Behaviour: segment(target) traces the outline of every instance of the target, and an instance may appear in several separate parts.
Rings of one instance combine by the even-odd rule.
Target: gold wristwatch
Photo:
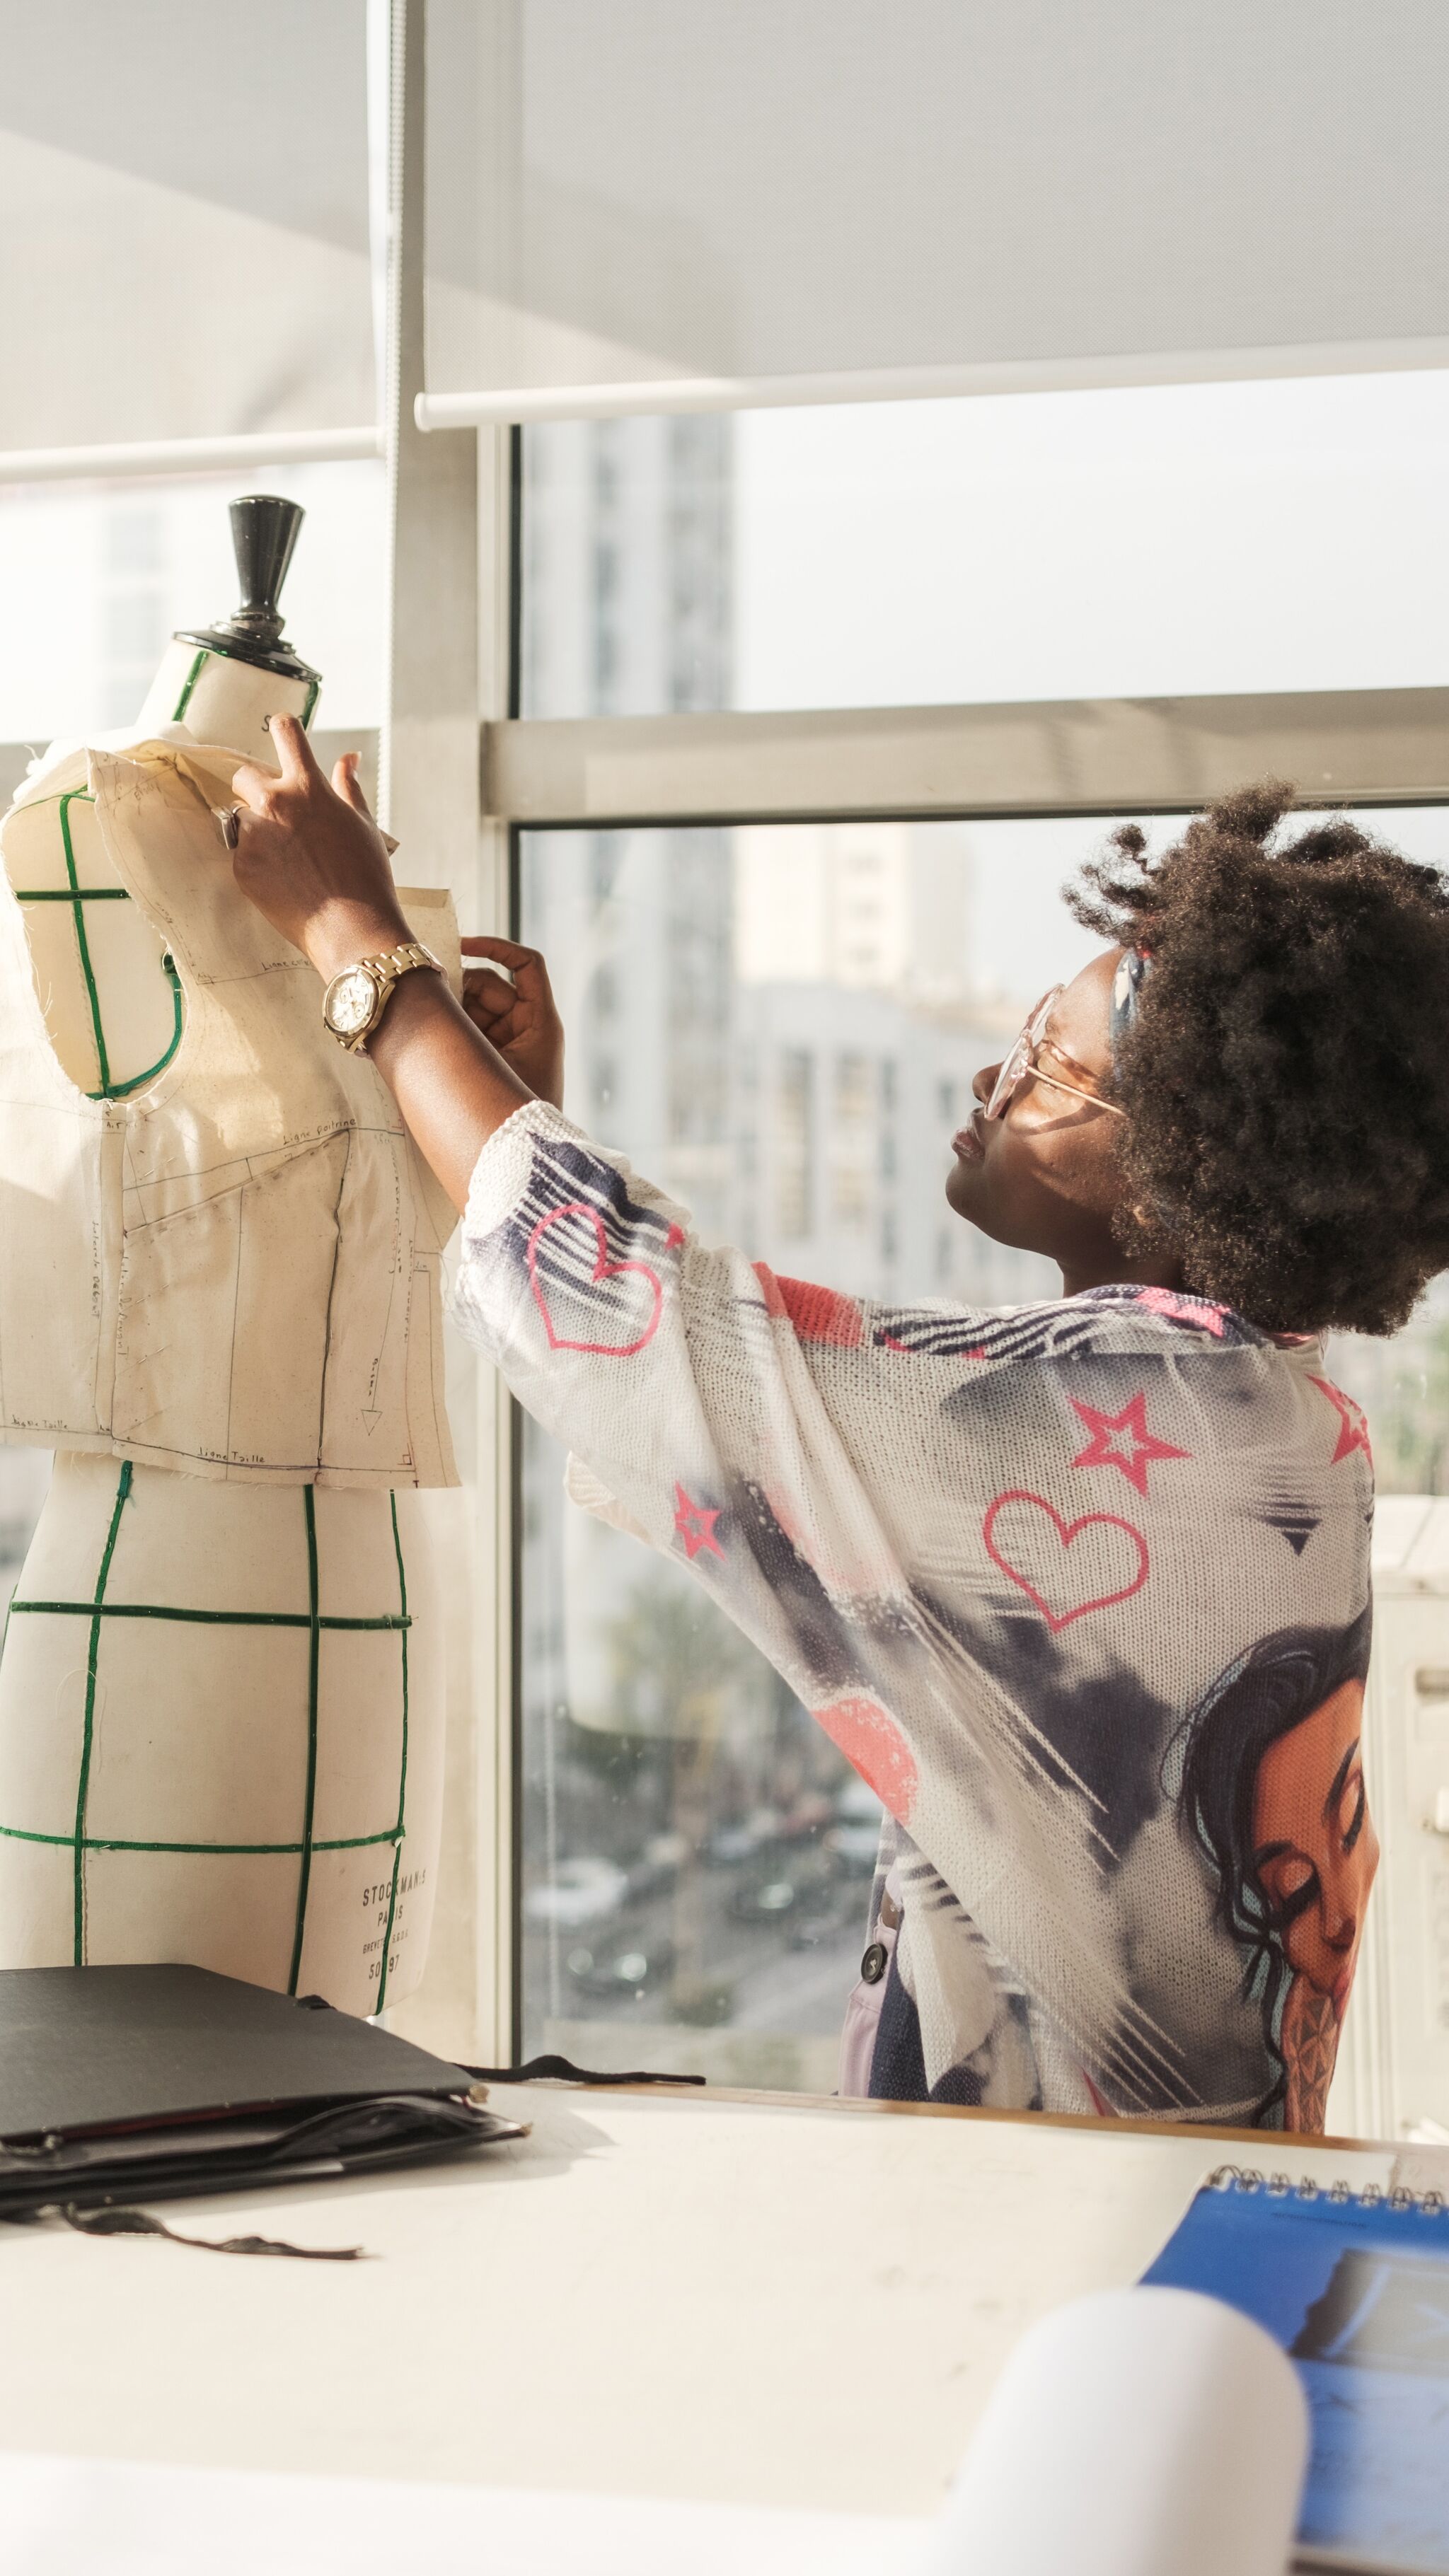
[[[342,1047],[350,1052],[363,1051],[370,1036],[374,1033],[393,989],[403,976],[420,968],[444,972],[441,961],[421,942],[409,941],[388,952],[362,959],[336,973],[326,987],[322,1005],[324,1024]]]

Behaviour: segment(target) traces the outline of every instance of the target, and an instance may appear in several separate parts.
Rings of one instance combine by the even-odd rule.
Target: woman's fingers
[[[320,785],[324,783],[322,773],[304,727],[298,718],[290,714],[276,713],[269,719],[268,730],[279,755],[282,782],[296,787],[310,780]]]
[[[349,751],[341,756],[335,764],[332,777],[333,790],[355,810],[372,820],[371,810],[357,775],[359,755],[356,751]]]
[[[275,775],[253,763],[248,762],[240,765],[233,774],[232,784],[233,794],[241,804],[254,813],[264,810],[268,795],[277,783]]]
[[[520,990],[531,995],[549,995],[549,982],[547,966],[541,951],[496,935],[476,935],[462,939],[463,955],[491,959],[508,968]]]
[[[541,954],[538,950],[496,935],[489,934],[464,937],[461,943],[463,954],[492,958],[511,966],[530,961],[543,962]]]
[[[563,1096],[563,1034],[544,959],[539,951],[499,935],[465,937],[461,944],[465,957],[495,962],[465,970],[464,1005],[475,1025],[522,1077],[536,1096],[561,1109]]]
[[[510,1032],[522,1033],[527,1024],[520,1016],[516,997],[511,994],[503,1001],[465,987],[462,998],[465,1011],[477,1026],[494,1035]]]
[[[517,986],[489,968],[465,970],[464,981],[465,1001],[477,1000],[493,1011],[514,1007],[520,999]]]
[[[281,775],[255,762],[243,762],[233,774],[233,791],[241,803],[253,813],[262,813],[281,788],[323,787],[326,783],[304,729],[297,718],[279,712],[271,717],[268,729],[277,750]]]
[[[492,959],[508,969],[520,996],[552,1013],[554,1007],[548,970],[541,951],[497,935],[475,935],[463,939],[461,945],[464,956]]]

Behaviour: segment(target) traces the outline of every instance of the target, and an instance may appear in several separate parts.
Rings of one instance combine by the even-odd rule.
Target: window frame
[[[1449,687],[939,705],[483,722],[480,750],[485,818],[529,830],[810,821],[1099,817],[1193,811],[1251,778],[1271,774],[1295,777],[1333,807],[1439,804],[1449,801]]]

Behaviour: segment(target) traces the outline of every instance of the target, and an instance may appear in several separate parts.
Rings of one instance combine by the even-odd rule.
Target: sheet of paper
[[[910,2521],[519,2490],[261,2475],[0,2454],[0,2520],[6,2576],[198,2576],[356,2576],[358,2569],[384,2567],[424,2576],[643,2576],[799,2576],[807,2567],[834,2576],[914,2576],[930,2527]]]

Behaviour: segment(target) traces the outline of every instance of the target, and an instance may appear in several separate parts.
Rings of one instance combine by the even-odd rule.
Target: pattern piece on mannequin
[[[59,857],[64,882],[14,886],[16,899],[25,913],[35,982],[45,1001],[47,1028],[67,1064],[91,1099],[123,1099],[162,1073],[180,1045],[183,1023],[181,988],[173,960],[115,876],[101,843],[89,789],[78,787],[43,803],[36,818],[41,833],[17,834],[40,874]],[[103,1008],[96,958],[109,988],[109,1009]],[[49,850],[44,846],[51,802],[55,826]]]
[[[208,1488],[203,1514],[191,1479],[97,1457],[62,1457],[10,1612],[0,1678],[0,1965],[84,1964],[171,1955],[368,2014],[410,1991],[422,1969],[432,1905],[441,1797],[437,1605],[409,1496]]]
[[[228,1481],[377,1488],[456,1483],[443,1397],[440,1270],[453,1212],[413,1148],[385,1085],[363,1058],[345,1055],[321,1026],[315,976],[237,892],[214,815],[230,798],[231,755],[150,743],[125,755],[74,752],[29,782],[0,830],[7,886],[0,889],[0,1196],[11,1200],[26,1259],[0,1267],[0,1438],[94,1451]],[[461,964],[449,900],[433,890],[403,890],[414,925],[457,975]],[[103,1014],[92,959],[99,938],[132,942],[134,973],[111,975]],[[112,1031],[112,990],[133,1014],[121,1040]]]

